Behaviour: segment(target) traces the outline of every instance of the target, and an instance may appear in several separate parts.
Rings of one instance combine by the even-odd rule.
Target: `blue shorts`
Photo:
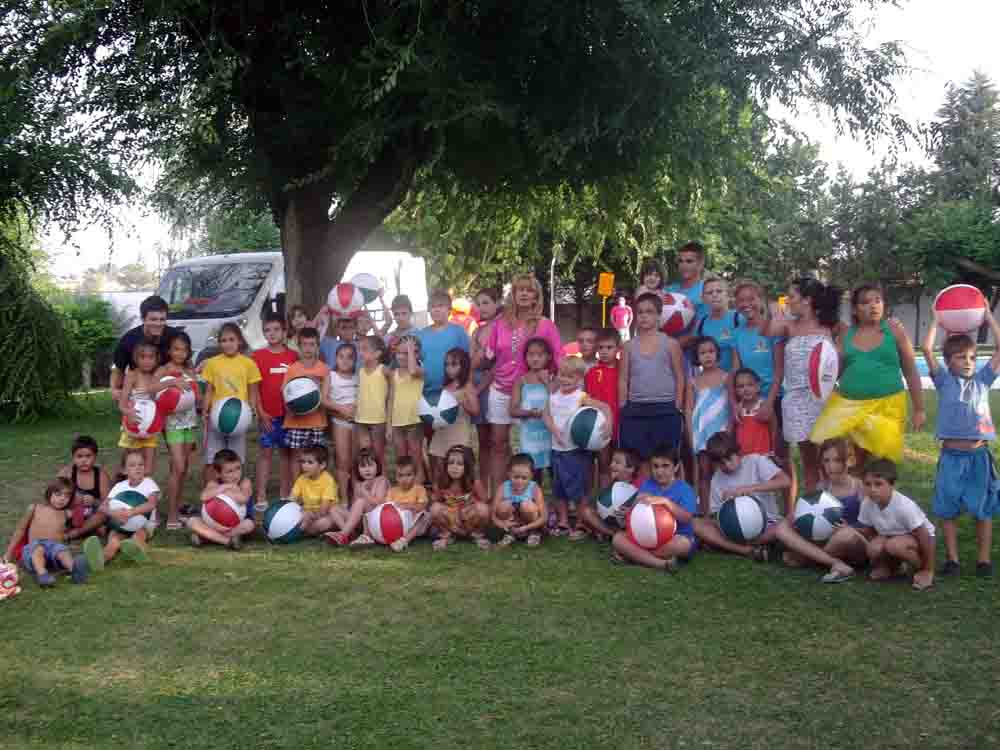
[[[984,446],[972,451],[942,449],[938,462],[932,509],[938,517],[948,520],[956,518],[965,510],[979,520],[991,520],[1000,509],[1000,485],[990,447]]]
[[[50,571],[55,566],[62,567],[56,556],[69,549],[66,545],[60,542],[49,540],[36,540],[25,545],[22,552],[22,563],[27,572],[33,575],[36,573],[31,558],[33,551],[40,546],[44,551],[46,569]]]
[[[627,402],[621,411],[619,434],[619,444],[621,448],[636,452],[643,461],[649,460],[654,450],[659,447],[665,445],[676,448],[681,439],[684,421],[674,402],[637,403]]]
[[[288,448],[288,441],[286,431],[283,426],[283,417],[272,417],[272,428],[270,432],[259,430],[259,444],[261,448]]]
[[[583,450],[561,451],[552,450],[551,459],[553,476],[552,489],[553,496],[560,499],[570,501],[579,501],[586,497],[590,481],[593,462],[593,453]]]

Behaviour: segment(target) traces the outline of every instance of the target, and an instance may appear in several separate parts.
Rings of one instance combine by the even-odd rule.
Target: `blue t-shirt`
[[[336,355],[338,350],[344,341],[338,338],[324,337],[320,343],[320,358],[327,364],[331,371],[336,369]],[[354,372],[357,372],[357,368],[359,357],[355,356],[355,367]]]
[[[687,297],[695,308],[695,314],[696,320],[701,317],[706,316],[709,312],[709,306],[702,301],[704,281],[700,280],[693,285],[687,288],[683,287],[679,282],[670,284],[664,287],[664,291],[669,292],[675,292],[683,295]]]
[[[731,371],[733,367],[733,354],[736,344],[736,333],[741,321],[740,316],[734,311],[726,311],[719,319],[712,319],[706,315],[698,321],[695,330],[698,336],[713,337],[720,346],[720,368],[727,372]],[[692,357],[696,356],[697,352],[692,351]]]
[[[679,479],[674,480],[671,484],[665,487],[659,484],[652,478],[647,478],[639,488],[639,493],[668,498],[682,508],[692,514],[697,513],[697,497],[692,487],[684,481]],[[694,533],[691,522],[683,523],[678,518],[676,533],[693,539]]]
[[[773,380],[774,372],[774,349],[783,339],[779,337],[770,337],[762,335],[759,329],[744,325],[736,329],[735,342],[735,349],[739,356],[741,362],[741,366],[752,370],[761,379],[760,396],[767,399]]]
[[[450,323],[444,328],[436,331],[430,326],[421,329],[415,333],[421,344],[421,356],[424,372],[424,380],[423,393],[427,394],[439,391],[443,386],[445,374],[445,355],[452,348],[460,348],[468,353],[470,349],[470,339],[465,329],[455,323]]]
[[[946,367],[939,366],[931,378],[938,392],[938,421],[936,434],[938,439],[981,440],[994,440],[996,435],[990,411],[989,400],[990,387],[997,376],[989,361],[970,379],[952,374]]]

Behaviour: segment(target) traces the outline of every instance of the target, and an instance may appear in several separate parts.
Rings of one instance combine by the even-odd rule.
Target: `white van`
[[[272,312],[285,316],[285,279],[282,253],[276,251],[212,255],[184,260],[171,267],[162,277],[157,293],[169,303],[168,324],[185,331],[192,339],[193,359],[196,364],[218,352],[216,336],[222,323],[233,322],[240,326],[251,350],[265,346],[261,324],[265,315]],[[344,275],[345,281],[361,271],[377,276],[384,290],[386,306],[398,294],[408,294],[414,309],[414,326],[427,325],[427,292],[424,260],[407,252],[362,250],[354,255]],[[368,306],[377,323],[383,319],[378,301]]]

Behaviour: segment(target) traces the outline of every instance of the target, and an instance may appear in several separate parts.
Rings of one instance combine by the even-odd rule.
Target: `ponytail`
[[[843,292],[840,288],[830,285],[826,285],[812,277],[802,277],[793,282],[802,297],[810,299],[813,311],[818,321],[824,326],[832,327],[840,323],[840,303]]]

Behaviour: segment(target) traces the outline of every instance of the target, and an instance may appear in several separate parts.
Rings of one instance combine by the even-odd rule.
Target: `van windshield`
[[[188,265],[172,268],[164,275],[160,283],[158,294],[165,299],[169,307],[168,317],[173,319],[216,318],[232,317],[246,311],[253,302],[273,266],[270,262]]]

